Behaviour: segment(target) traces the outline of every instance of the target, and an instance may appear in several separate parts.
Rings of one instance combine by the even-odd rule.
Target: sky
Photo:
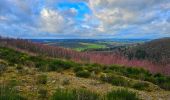
[[[0,36],[6,37],[21,38],[87,38],[147,38],[155,38],[170,37],[170,0],[0,0]]]

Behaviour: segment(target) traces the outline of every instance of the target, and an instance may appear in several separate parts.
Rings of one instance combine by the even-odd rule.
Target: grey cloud
[[[153,22],[156,20],[158,20],[158,22],[157,24],[160,24],[158,29],[159,29],[158,32],[162,31],[160,30],[169,31],[164,28],[164,25],[165,25],[170,28],[169,25],[164,24],[161,24],[161,22],[159,22],[160,19],[162,19],[162,16],[159,15],[167,13],[167,9],[165,10],[161,8],[162,6],[170,2],[169,0],[95,0],[96,1],[95,3],[94,0],[91,0],[89,1],[89,5],[93,12],[94,16],[100,20],[101,21],[101,25],[98,26],[103,26],[98,28],[103,30],[107,33],[111,32],[112,29],[114,32],[119,32],[114,30],[122,30],[127,28],[122,26],[130,26],[135,25],[139,27],[144,26]],[[153,27],[149,30],[152,32]],[[165,31],[164,33],[166,33]],[[155,27],[156,29],[156,26]]]

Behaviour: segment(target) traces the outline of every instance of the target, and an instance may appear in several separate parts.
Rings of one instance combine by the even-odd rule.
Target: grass
[[[130,87],[130,82],[123,77],[114,75],[115,74],[107,74],[103,76],[101,76],[101,80],[105,82],[111,83],[112,85],[119,86]]]
[[[68,69],[72,67],[76,67],[77,65],[77,64],[71,61],[67,61],[56,59],[46,59],[46,57],[40,56],[32,56],[22,53],[16,51],[12,49],[0,47],[0,59],[6,60],[11,66],[15,66],[13,65],[17,64],[21,66],[22,65],[27,65],[29,63],[33,63],[33,65],[37,68],[41,71],[55,71],[63,69],[63,70]],[[33,66],[31,66],[29,67],[35,67]]]
[[[56,91],[51,98],[51,100],[99,100],[99,95],[93,92],[83,89],[79,89],[75,90],[77,89],[71,90],[57,89]]]
[[[40,90],[39,88],[38,95],[39,93],[39,98],[43,99],[44,100],[48,98],[48,91],[45,89],[41,88]]]
[[[46,84],[48,79],[47,80],[47,75],[43,74],[41,76],[40,74],[37,78],[37,83],[40,84]]]
[[[18,91],[17,91],[14,89],[7,86],[0,86],[0,100],[27,100],[27,99],[19,94]]]
[[[149,84],[145,82],[138,82],[137,84],[136,82],[133,86],[133,88],[137,89],[138,90],[147,90],[149,88]]]
[[[3,62],[0,62],[0,76],[7,68],[7,64]]]
[[[148,71],[140,68],[137,68],[127,67],[119,65],[111,65],[113,66],[109,66],[103,67],[103,72],[106,73],[113,73],[117,75],[123,76],[134,79],[142,81],[147,81],[157,85],[163,89],[168,90],[170,90],[170,77],[162,75],[163,74],[152,74]],[[111,80],[108,82],[111,83]]]
[[[75,48],[75,50],[80,51],[82,51],[90,49],[97,49],[106,48],[106,45],[101,44],[97,44],[96,42],[96,44],[92,43],[82,43],[82,42],[78,44],[82,45],[82,47]]]
[[[115,90],[108,93],[105,98],[107,99],[105,100],[141,100],[136,96],[138,95],[134,92],[132,92],[126,89],[121,89],[117,90],[115,92]]]

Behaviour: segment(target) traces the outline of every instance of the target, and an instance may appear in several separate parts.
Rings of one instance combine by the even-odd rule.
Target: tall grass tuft
[[[71,90],[57,89],[56,91],[51,98],[51,100],[99,100],[99,95],[93,92],[86,90],[83,89]]]
[[[109,92],[105,97],[105,100],[141,100],[136,96],[138,95],[134,92],[132,92],[126,89],[120,89],[118,90]]]
[[[17,91],[12,88],[5,86],[0,86],[0,100],[28,100],[20,95],[19,94]]]

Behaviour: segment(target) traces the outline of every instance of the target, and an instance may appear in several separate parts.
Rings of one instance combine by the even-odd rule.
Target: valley
[[[114,48],[127,46],[132,45],[136,45],[138,43],[143,43],[151,40],[147,39],[31,39],[31,41],[44,44],[46,45],[57,46],[67,48],[73,49],[77,51],[82,51],[97,50],[101,50],[110,49]]]

